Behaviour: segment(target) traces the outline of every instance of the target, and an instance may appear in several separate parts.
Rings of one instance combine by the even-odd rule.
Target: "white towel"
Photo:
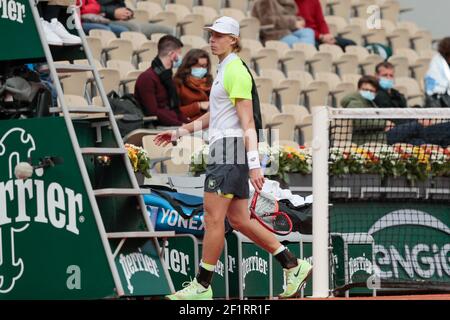
[[[436,54],[431,61],[429,68],[425,76],[426,92],[428,95],[439,94],[444,94],[446,93],[450,95],[450,68],[446,60],[440,54]]]
[[[265,179],[264,185],[262,189],[262,192],[272,195],[276,200],[282,200],[286,199],[290,201],[294,206],[301,206],[307,204],[313,203],[313,195],[306,196],[308,197],[303,197],[299,195],[292,194],[291,190],[280,188],[279,182],[273,180]],[[253,194],[254,190],[253,186],[249,180],[250,193]]]

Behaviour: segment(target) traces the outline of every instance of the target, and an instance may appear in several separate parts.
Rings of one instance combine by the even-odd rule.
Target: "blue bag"
[[[204,216],[203,205],[203,198],[196,196],[180,193],[168,188],[161,189],[160,187],[156,188],[152,187],[150,195],[144,195],[144,201],[148,212],[153,225],[156,231],[175,231],[175,233],[186,233],[201,237],[204,233],[204,225],[203,220]]]

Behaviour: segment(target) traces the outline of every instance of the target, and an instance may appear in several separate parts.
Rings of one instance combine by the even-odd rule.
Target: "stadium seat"
[[[242,11],[243,12],[248,12],[249,10],[249,5],[250,1],[248,0],[229,0],[227,1],[228,7],[238,9]],[[250,0],[252,1],[254,0]]]
[[[411,107],[417,105],[422,107],[424,103],[424,94],[421,89],[419,83],[415,79],[408,77],[397,77],[396,76],[395,81],[396,86],[403,86],[407,89],[407,93],[406,97],[408,101],[408,105]]]
[[[308,67],[308,71],[312,73],[321,72],[326,72],[332,70],[332,55],[327,52],[318,52],[315,46],[309,44],[301,43],[297,43],[292,47],[295,49],[304,52],[306,59],[306,63]]]
[[[195,0],[173,0],[171,1],[175,4],[182,5],[190,9],[191,10],[194,5],[197,1]]]
[[[360,81],[361,75],[359,74],[344,74],[346,75],[342,75],[341,80],[342,78],[343,82],[352,84],[356,90],[359,79]],[[375,66],[373,69],[372,76],[375,72]]]
[[[138,69],[139,70],[140,70],[144,71],[148,69],[151,65],[151,61],[147,60],[149,61],[144,61],[140,63],[139,62]]]
[[[268,103],[268,104],[272,103],[273,91],[273,81],[271,78],[261,77],[257,77],[254,79],[258,92],[259,98],[261,103]]]
[[[330,89],[327,82],[321,81],[315,81],[312,76],[312,75],[305,71],[288,71],[288,79],[299,80],[301,85],[301,92],[302,96],[301,98],[302,104],[306,106],[310,111],[313,106],[321,106],[328,105],[328,98]]]
[[[110,51],[109,49],[106,55],[106,61],[111,60],[120,60],[130,62],[132,61],[134,51],[132,42],[130,40],[122,39],[114,39],[109,42]]]
[[[398,55],[393,55],[387,60],[395,66],[395,73],[397,77],[409,77],[410,75],[408,59],[406,57]]]
[[[346,19],[347,21],[350,17],[351,13],[351,0],[337,0],[333,1],[324,1],[326,4],[326,9],[328,10],[323,12],[328,12],[331,16],[335,16]]]
[[[344,37],[348,39],[353,40],[356,44],[361,45],[362,43],[362,31],[360,26],[353,24],[354,25],[348,24],[347,19],[339,16],[325,16],[325,19],[330,29],[330,33],[336,36]],[[343,1],[345,0],[340,0]]]
[[[332,56],[332,62],[334,66],[336,73],[340,75],[350,73],[350,74],[358,72],[358,60],[356,54],[344,53],[340,46],[335,45],[325,44],[321,44],[319,47],[320,52],[329,52]]]
[[[180,39],[184,45],[185,44],[189,45],[193,48],[201,49],[202,48],[208,45],[208,44],[202,37],[193,35],[184,35],[180,37]]]
[[[170,174],[175,174],[186,175],[189,170],[191,159],[192,153],[190,149],[182,148],[177,146],[175,147],[170,147],[164,152],[164,157],[170,157],[170,160],[164,161],[165,173]]]
[[[150,15],[148,11],[147,10],[139,9],[134,9],[133,21],[134,20],[140,22],[146,23],[147,22],[150,20]]]
[[[145,11],[148,13],[148,17],[149,19],[153,17],[157,14],[163,11],[163,9],[161,5],[161,2],[157,3],[156,3],[152,1],[138,1],[136,6],[138,10],[139,9]],[[148,19],[147,22],[149,21]]]
[[[150,159],[155,159],[167,157],[165,155],[170,146],[164,146],[166,147],[158,146],[156,145],[153,140],[156,134],[156,133],[152,134],[151,134],[143,136],[142,141],[142,146],[147,152]],[[154,170],[158,173],[164,172],[165,171],[165,167],[164,163],[159,163],[155,166]]]
[[[151,36],[151,41],[158,43],[161,38],[167,34],[161,33],[153,33]]]
[[[275,94],[275,103],[279,109],[283,104],[298,104],[300,101],[301,84],[299,80],[290,79],[286,79],[280,81],[277,86],[273,89]]]
[[[306,61],[305,53],[302,51],[294,49],[290,49],[290,47],[285,43],[280,41],[276,41],[270,40],[271,41],[266,41],[265,46],[267,48],[271,48],[277,50],[279,59],[279,63],[281,64],[281,70],[287,75],[287,70],[304,70]]]
[[[299,143],[302,143],[302,129],[304,128],[305,122],[304,120],[308,117],[310,117],[310,114],[308,110],[305,106],[293,104],[286,104],[288,105],[283,105],[281,110],[285,114],[291,114],[295,119],[295,129],[297,137],[293,137],[295,138],[293,139]]]
[[[99,61],[102,61],[102,43],[100,38],[91,36],[87,36],[86,39],[92,54],[93,58]]]
[[[202,5],[205,6],[214,8],[218,13],[220,10],[223,6],[223,0],[201,0]]]
[[[102,79],[103,86],[105,90],[106,94],[112,91],[119,93],[120,81],[120,74],[119,70],[115,69],[106,68],[102,69],[99,69],[99,74]],[[91,96],[93,96],[97,95],[95,91],[91,90]]]
[[[384,60],[382,57],[376,54],[371,54],[365,47],[359,46],[346,46],[346,52],[350,54],[354,54],[357,56],[359,67],[361,74],[374,75],[375,66]]]
[[[193,13],[202,15],[204,18],[205,25],[212,25],[215,20],[219,17],[219,13],[218,12],[215,8],[206,6],[195,6],[191,9]]]

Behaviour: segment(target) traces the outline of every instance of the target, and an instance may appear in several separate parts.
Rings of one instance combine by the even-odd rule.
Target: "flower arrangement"
[[[391,146],[387,145],[369,145],[351,146],[344,148],[331,147],[329,158],[329,174],[339,176],[349,174],[378,174],[382,177],[405,177],[410,181],[424,180],[437,176],[450,177],[450,147],[446,149],[432,145],[415,146],[403,144],[399,144]],[[312,170],[312,150],[303,146],[296,148],[288,146],[269,146],[264,143],[259,143],[260,160],[265,156],[268,160],[267,165],[271,171],[265,173],[270,176],[276,176],[287,182],[289,173],[311,174]],[[202,149],[192,155],[190,170],[194,173],[201,173],[206,170],[209,148],[206,144]]]
[[[191,173],[196,174],[200,174],[206,171],[207,163],[208,165],[209,145],[207,144],[203,144],[201,148],[196,152],[192,153],[190,167],[189,169]]]
[[[379,174],[383,177],[387,176],[394,177],[399,177],[404,176],[410,181],[414,181],[418,180],[422,181],[435,176],[450,176],[450,153],[448,149],[444,149],[438,146],[427,145],[419,146],[415,146],[403,144],[397,144],[392,146],[385,145],[352,147],[344,149],[332,148],[330,152],[330,174],[334,175],[353,174],[362,174],[366,173]]]
[[[312,171],[312,154],[310,149],[300,145],[298,149],[290,146],[282,146],[279,148],[278,159],[279,164],[278,167],[278,174],[284,181],[288,181],[288,173],[299,173],[303,175],[310,174]]]
[[[150,169],[150,159],[148,155],[147,151],[140,147],[136,146],[132,144],[125,144],[125,148],[126,148],[128,152],[128,156],[130,160],[135,173],[138,172],[142,174],[147,178],[151,178]]]
[[[258,148],[261,161],[265,161],[264,165],[266,169],[265,174],[271,176],[278,176],[285,180],[287,177],[287,173],[296,173],[307,174],[311,173],[312,163],[311,151],[303,146],[296,148],[285,146],[275,146],[271,147],[266,143],[259,143]],[[191,158],[190,171],[195,174],[203,173],[206,169],[208,159],[209,149],[209,145],[204,145],[201,149],[194,153]]]

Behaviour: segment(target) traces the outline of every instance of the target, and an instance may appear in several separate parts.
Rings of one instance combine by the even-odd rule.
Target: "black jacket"
[[[386,90],[380,88],[376,96],[374,101],[379,108],[408,108],[407,101],[404,95],[395,89],[390,89],[390,93]],[[397,125],[408,121],[402,119],[391,120]]]
[[[402,94],[398,91],[392,88],[390,94],[387,90],[381,89],[379,89],[374,101],[378,106],[380,108],[407,108],[407,101],[404,95]]]
[[[116,20],[114,16],[114,11],[119,8],[126,7],[124,0],[98,0],[98,1],[101,6],[101,12],[106,14],[105,15],[107,19],[108,18],[112,20]]]

